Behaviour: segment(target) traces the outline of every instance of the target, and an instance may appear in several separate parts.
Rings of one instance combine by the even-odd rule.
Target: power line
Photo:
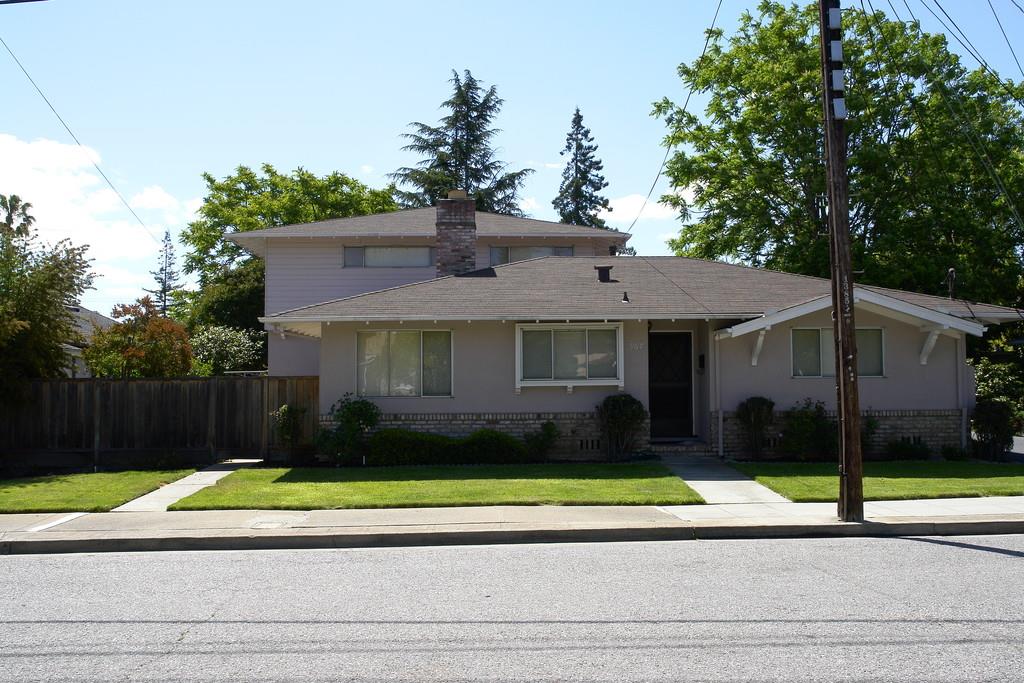
[[[1001,32],[1014,60],[1022,74],[1024,78],[1024,69],[1018,59],[1013,47],[1009,40],[998,14],[991,0],[988,0],[988,3]]]
[[[85,147],[58,112],[28,71],[1,36],[0,42],[10,55],[25,76],[67,132],[80,148],[84,151]],[[159,245],[160,241],[153,234],[98,164],[89,157],[90,162],[103,179],[133,216],[149,237]]]
[[[1019,227],[1024,228],[1024,223],[993,162],[984,149],[983,138],[979,135],[976,140],[971,121],[957,101],[952,101],[946,94],[942,84],[930,78],[933,86],[950,113],[960,126],[964,133],[965,137],[996,186],[997,193],[1002,195]],[[907,25],[905,21],[900,17],[891,0],[887,0],[894,16],[901,24]],[[920,33],[920,23],[909,8],[909,4],[904,0],[905,4]],[[874,13],[874,8],[871,0],[867,0],[868,4]],[[953,106],[954,102],[959,110],[959,116]],[[885,43],[885,36],[880,32],[880,36]],[[890,59],[892,54],[890,50]]]
[[[662,160],[655,178],[637,214],[626,231],[629,235],[642,214],[663,172],[672,148],[671,144],[666,144],[666,151]],[[718,0],[715,12],[710,27],[707,32],[705,42],[700,56],[697,61],[697,74],[703,63],[703,59],[709,46],[713,30],[714,30],[723,0]],[[681,111],[685,112],[696,87],[696,74],[693,80]]]
[[[996,80],[1007,95],[1019,104],[1024,105],[1020,97],[1009,88],[1001,76],[989,64],[955,21],[937,0],[932,0],[936,5],[955,27],[955,31],[948,26],[931,8],[924,0],[919,0],[920,3],[943,27],[975,60],[979,62],[980,66]],[[911,15],[917,20],[909,6],[907,0],[903,1]]]

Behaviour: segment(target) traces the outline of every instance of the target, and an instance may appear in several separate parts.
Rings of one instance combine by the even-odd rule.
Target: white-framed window
[[[499,265],[546,256],[573,256],[573,246],[491,246],[490,251],[490,266]]]
[[[623,385],[623,333],[621,324],[568,323],[564,324],[518,324],[516,331],[516,390],[526,386],[546,386]]]
[[[452,395],[452,334],[450,330],[369,330],[357,332],[356,366],[357,372],[357,395],[370,397],[446,397]]]
[[[433,247],[425,246],[367,246],[363,247],[344,247],[343,262],[345,268],[395,268],[432,267],[435,263],[435,253]]]
[[[791,328],[791,341],[792,377],[835,377],[835,357],[833,333],[832,328]],[[885,375],[884,358],[884,328],[856,328],[858,377],[881,377]]]

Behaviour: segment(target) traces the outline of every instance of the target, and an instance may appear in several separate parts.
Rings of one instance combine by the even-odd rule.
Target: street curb
[[[756,539],[929,536],[1024,534],[1024,520],[895,521],[891,522],[743,525],[686,525],[655,527],[642,527],[405,532],[387,533],[283,533],[254,535],[243,532],[229,535],[187,536],[60,538],[20,538],[0,541],[0,555],[123,552],[224,550],[273,550],[372,548],[512,544],[582,543],[698,540],[747,540]]]

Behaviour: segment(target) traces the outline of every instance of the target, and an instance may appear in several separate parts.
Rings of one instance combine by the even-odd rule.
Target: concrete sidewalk
[[[0,554],[165,550],[377,547],[546,542],[577,542],[833,536],[948,535],[1003,533],[1024,533],[1024,497],[871,502],[866,504],[867,523],[857,524],[837,522],[834,503],[748,503],[672,506],[520,506],[292,511],[261,511],[133,512],[0,515]]]

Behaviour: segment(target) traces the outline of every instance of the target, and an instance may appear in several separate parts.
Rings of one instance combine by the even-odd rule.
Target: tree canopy
[[[119,322],[106,329],[96,330],[90,344],[83,353],[83,357],[93,376],[110,378],[167,377],[183,376],[190,373],[192,365],[192,351],[186,329],[178,323],[162,316],[159,309],[150,297],[146,296],[132,304],[122,304],[114,307],[112,317]]]
[[[263,332],[257,317],[264,314],[264,263],[225,238],[230,234],[286,225],[391,211],[398,208],[392,196],[393,188],[373,189],[340,172],[319,176],[301,168],[287,174],[279,173],[272,165],[264,164],[258,172],[242,165],[232,174],[219,181],[208,173],[203,176],[207,186],[207,194],[195,220],[183,231],[181,239],[188,249],[184,262],[185,273],[197,273],[200,287],[196,292],[177,292],[172,309],[175,316],[194,328],[201,325],[217,325]]]
[[[450,81],[453,87],[452,96],[440,105],[449,112],[434,126],[419,122],[410,123],[414,132],[402,134],[409,142],[402,150],[418,153],[423,159],[414,167],[401,167],[389,176],[400,185],[396,195],[403,206],[414,207],[434,206],[438,200],[446,197],[449,190],[460,189],[475,197],[478,210],[520,216],[519,194],[526,177],[534,171],[528,168],[508,172],[508,164],[496,158],[493,140],[500,130],[491,125],[504,103],[493,85],[487,88],[467,70],[461,78],[454,69]]]
[[[91,286],[93,278],[84,246],[74,246],[65,239],[52,246],[40,243],[32,230],[30,220],[17,222],[17,230],[0,230],[0,385],[6,389],[0,393],[0,400],[10,399],[20,383],[29,378],[62,376],[69,363],[63,344],[80,342],[75,317],[70,309]]]
[[[193,369],[201,370],[196,374],[213,375],[221,375],[228,371],[251,370],[262,369],[263,341],[264,334],[245,329],[239,329],[222,326],[204,326],[199,328],[192,334],[191,341],[194,357]]]
[[[22,236],[28,236],[35,219],[29,212],[32,207],[31,203],[23,202],[17,194],[5,195],[0,194],[0,233],[7,233]]]
[[[944,36],[923,33],[917,23],[906,24],[850,7],[843,11],[853,264],[860,282],[944,294],[943,278],[950,267],[957,268],[958,296],[1010,304],[1019,301],[1024,233],[1012,203],[1024,196],[1024,131],[1021,106],[1024,87],[1000,80],[982,70],[968,71],[948,48]],[[743,13],[736,33],[727,39],[716,30],[705,58],[677,69],[683,82],[708,98],[703,121],[665,98],[653,110],[668,123],[666,143],[677,148],[665,167],[674,191],[662,199],[678,208],[684,227],[670,245],[678,254],[723,259],[827,278],[829,267],[823,160],[821,82],[816,3],[801,7],[764,0],[755,14]]]
[[[602,175],[603,163],[596,156],[597,147],[589,129],[583,125],[583,118],[578,106],[573,116],[565,147],[559,154],[566,158],[558,194],[552,203],[563,223],[602,228],[607,228],[605,221],[598,216],[601,210],[610,210],[608,199],[599,193],[609,184]]]

